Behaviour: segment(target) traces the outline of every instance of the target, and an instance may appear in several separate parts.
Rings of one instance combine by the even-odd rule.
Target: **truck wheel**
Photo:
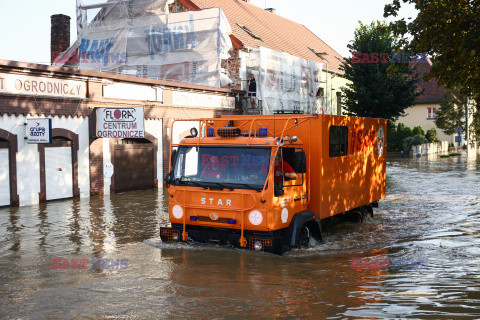
[[[363,223],[367,223],[372,221],[373,219],[373,211],[370,207],[370,210],[366,207],[362,208],[361,209],[361,222]]]
[[[296,238],[296,247],[299,248],[308,248],[311,240],[312,235],[310,230],[306,224],[305,223],[299,231]]]

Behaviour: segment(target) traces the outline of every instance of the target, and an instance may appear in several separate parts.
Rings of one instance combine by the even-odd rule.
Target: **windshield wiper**
[[[218,182],[204,181],[204,183],[210,183],[215,185],[219,187],[220,188],[222,188],[218,190],[223,190],[225,188],[231,190],[229,191],[233,191],[235,189],[231,187],[230,187]]]
[[[246,187],[246,188],[254,190],[258,192],[261,192],[262,189],[259,188],[255,188],[255,186],[250,184],[240,183],[236,183],[233,185],[238,185]]]
[[[185,184],[189,183],[195,186],[201,187],[205,189],[209,188],[208,187],[198,182],[189,180],[182,180],[186,177],[183,176],[174,180],[177,182],[183,183]]]

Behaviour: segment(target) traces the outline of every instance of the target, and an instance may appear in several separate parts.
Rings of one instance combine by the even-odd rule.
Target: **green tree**
[[[438,142],[436,129],[434,128],[432,128],[426,131],[428,132],[425,134],[425,138],[427,139],[429,143]]]
[[[420,145],[428,142],[425,136],[418,134],[410,137],[408,137],[404,140],[403,145],[404,149],[402,149],[406,152],[410,152],[413,145]]]
[[[415,135],[413,131],[410,127],[406,126],[402,123],[396,125],[394,121],[390,120],[389,119],[387,127],[387,141],[388,139],[387,150],[390,151],[400,151],[405,150],[404,145],[404,141],[409,138]],[[416,131],[420,131],[417,129],[419,128],[423,131],[422,127],[416,127]],[[423,136],[421,133],[417,135]]]
[[[480,4],[478,0],[393,0],[391,4],[384,5],[384,17],[396,17],[403,3],[413,4],[418,12],[417,16],[408,20],[402,19],[390,23],[389,28],[395,36],[400,37],[396,47],[408,52],[427,53],[434,59],[431,71],[426,78],[436,78],[442,84],[449,89],[461,90],[462,95],[471,97],[480,103]]]
[[[416,91],[418,80],[412,68],[407,64],[403,64],[393,72],[389,72],[390,59],[380,58],[379,53],[391,53],[395,42],[392,34],[387,31],[387,26],[385,22],[376,21],[367,26],[359,22],[359,27],[355,30],[354,39],[348,46],[353,58],[346,58],[342,68],[346,79],[350,81],[348,85],[342,88],[342,94],[345,104],[346,114],[351,115],[389,119],[394,119],[404,114],[405,109],[412,106],[418,93]]]
[[[442,129],[443,132],[449,135],[454,134],[457,127],[461,127],[466,136],[466,112],[468,107],[469,119],[469,123],[470,139],[480,139],[480,113],[475,105],[476,104],[469,103],[467,98],[458,91],[451,91],[450,89],[440,103],[440,107],[436,112],[436,116],[435,123],[438,128]]]
[[[466,103],[466,98],[459,98],[458,95],[449,90],[442,100],[440,104],[440,108],[436,110],[436,115],[435,122],[436,126],[442,130],[445,134],[450,135],[455,134],[455,128],[461,126],[465,132],[465,123],[464,119],[465,115],[465,110],[464,106]]]
[[[418,135],[425,136],[425,132],[421,126],[418,126],[414,127],[412,131],[412,135]]]

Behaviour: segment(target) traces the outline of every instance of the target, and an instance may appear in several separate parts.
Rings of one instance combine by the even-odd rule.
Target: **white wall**
[[[448,148],[449,142],[447,141],[440,141],[442,142],[431,143],[427,143],[425,144],[412,146],[412,152],[413,156],[427,155],[432,154],[442,153],[446,153],[448,152]]]
[[[111,185],[112,175],[113,174],[115,169],[112,162],[111,161],[111,156],[109,144],[109,138],[101,138],[103,143],[103,162],[104,184],[104,194],[109,194]]]
[[[145,119],[145,131],[152,135],[158,139],[157,160],[157,173],[158,185],[161,186],[163,182],[163,125],[163,119],[157,120],[149,120]]]
[[[0,128],[17,135],[18,143],[18,151],[16,156],[17,164],[17,184],[20,206],[35,204],[39,203],[40,181],[40,161],[38,152],[38,148],[36,144],[28,144],[25,139],[26,133],[26,129],[25,124],[27,117],[10,115],[3,114],[0,118]],[[56,116],[52,117],[52,128],[61,128],[70,130],[79,135],[78,166],[78,184],[81,197],[88,197],[90,193],[89,147],[88,128],[88,118],[81,118],[61,117]]]

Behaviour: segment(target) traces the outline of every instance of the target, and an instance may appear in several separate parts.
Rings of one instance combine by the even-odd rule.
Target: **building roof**
[[[178,82],[137,77],[133,76],[110,73],[98,71],[79,69],[68,67],[61,67],[25,62],[6,60],[0,59],[0,72],[10,70],[25,71],[33,75],[40,75],[51,76],[53,72],[57,76],[62,75],[67,78],[71,77],[75,78],[82,77],[96,78],[100,80],[105,79],[147,85],[172,88],[180,88],[192,90],[207,91],[229,94],[233,95],[243,92],[239,90],[225,88],[215,87]]]
[[[419,90],[424,92],[419,96],[418,96],[415,103],[418,104],[425,104],[440,103],[446,93],[446,88],[438,84],[438,79],[433,79],[426,81],[423,79],[424,75],[430,72],[432,65],[432,61],[429,59],[413,62],[414,66],[415,64],[419,75],[420,80],[418,86],[419,86]]]
[[[232,42],[237,48],[243,46],[251,48],[265,47],[278,51],[282,51],[301,58],[324,63],[328,62],[328,70],[344,73],[339,68],[341,64],[339,59],[343,60],[340,54],[324,42],[312,32],[303,25],[287,19],[242,0],[178,0],[188,9],[193,10],[204,9],[214,7],[220,7],[226,16],[231,26],[233,35]],[[327,53],[323,55],[324,60],[313,52],[319,53]]]

